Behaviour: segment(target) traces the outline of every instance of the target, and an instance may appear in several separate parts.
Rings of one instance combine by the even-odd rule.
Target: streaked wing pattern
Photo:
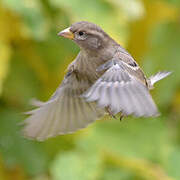
[[[148,88],[135,77],[130,74],[127,70],[129,68],[124,62],[120,61],[116,61],[112,60],[112,62],[108,62],[107,64],[103,66],[98,69],[103,70],[103,67],[107,68],[107,71],[95,82],[91,88],[86,91],[83,95],[87,102],[97,102],[98,106],[102,108],[108,107],[113,115],[121,112],[125,115],[129,115],[132,114],[138,117],[143,116],[154,116],[158,115],[158,111],[154,102],[149,92]]]
[[[63,83],[56,91],[50,100],[44,103],[38,102],[33,102],[38,106],[37,109],[31,111],[26,114],[31,114],[25,121],[25,126],[23,131],[25,136],[30,138],[34,138],[38,140],[43,140],[56,135],[72,133],[80,129],[85,127],[89,124],[93,122],[98,118],[104,115],[104,110],[97,107],[96,102],[87,102],[81,97],[79,95],[83,89],[88,84],[84,82],[78,82],[76,78],[73,75],[68,77]]]

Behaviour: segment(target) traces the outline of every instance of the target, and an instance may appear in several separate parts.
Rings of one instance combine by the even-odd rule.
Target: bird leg
[[[120,117],[120,121],[122,121],[122,120],[126,115],[123,113],[121,113]]]
[[[120,120],[121,122],[124,116],[122,113],[120,116]]]
[[[67,68],[67,72],[65,76],[66,78],[70,76],[74,71],[75,67],[74,69],[74,65],[69,65],[68,70]]]
[[[106,107],[106,109],[109,114],[112,118],[117,119],[116,117],[111,111],[109,107]]]
[[[77,80],[80,80],[81,79],[81,75],[80,75],[78,70],[76,69],[74,64],[70,64],[68,67],[67,72],[65,76],[66,78],[73,74],[76,76]]]

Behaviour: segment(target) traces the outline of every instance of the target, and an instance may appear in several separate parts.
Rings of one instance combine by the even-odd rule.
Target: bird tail
[[[162,72],[158,72],[158,73],[152,76],[148,79],[148,83],[149,89],[153,89],[155,83],[164,78],[171,74],[173,72],[163,71]]]

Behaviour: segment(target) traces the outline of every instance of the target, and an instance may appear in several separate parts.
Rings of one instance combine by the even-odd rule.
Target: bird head
[[[106,46],[113,44],[115,44],[115,41],[111,38],[98,26],[92,23],[84,21],[80,21],[82,22],[77,22],[73,24],[69,27],[62,31],[57,34],[59,35],[72,40],[82,49],[95,52],[97,49],[98,51],[101,49],[106,48]]]

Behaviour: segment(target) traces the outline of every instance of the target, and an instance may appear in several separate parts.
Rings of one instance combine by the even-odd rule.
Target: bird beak
[[[68,28],[67,28],[62,31],[58,33],[58,36],[60,36],[70,39],[74,39],[74,34],[70,31],[70,27]]]

